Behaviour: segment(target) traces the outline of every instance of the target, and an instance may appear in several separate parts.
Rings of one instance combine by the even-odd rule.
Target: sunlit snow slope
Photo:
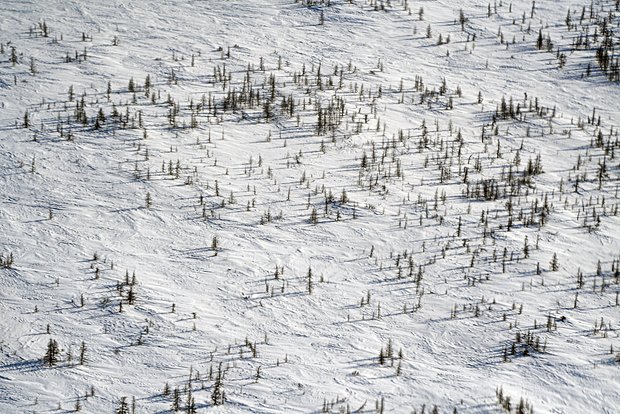
[[[0,370],[0,413],[83,411],[91,413],[217,412],[274,413],[279,412],[620,413],[619,266],[620,253],[619,182],[620,82],[613,77],[618,64],[620,11],[618,1],[553,1],[341,0],[306,5],[293,0],[155,1],[3,0],[0,5]],[[608,66],[599,63],[607,50]]]

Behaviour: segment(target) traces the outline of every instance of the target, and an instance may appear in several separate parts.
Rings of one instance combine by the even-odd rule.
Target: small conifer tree
[[[43,362],[50,367],[54,366],[60,360],[59,355],[60,351],[56,340],[50,338],[48,342],[47,349],[43,359]]]

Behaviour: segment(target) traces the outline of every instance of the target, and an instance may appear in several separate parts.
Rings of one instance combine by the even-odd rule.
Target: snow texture
[[[2,0],[0,18],[0,248],[4,265],[0,270],[0,412],[116,412],[123,396],[136,413],[172,412],[174,388],[179,389],[182,412],[193,397],[197,413],[417,412],[504,413],[497,392],[510,397],[514,413],[521,398],[537,413],[620,413],[620,342],[618,338],[618,262],[620,251],[618,132],[620,125],[619,82],[607,79],[595,61],[595,46],[572,51],[571,45],[588,24],[591,37],[597,20],[607,16],[618,34],[619,13],[614,1],[590,2],[538,0],[532,13],[532,1],[342,1],[308,4],[291,0],[159,1]],[[511,197],[508,174],[523,176],[539,155],[540,165]],[[519,107],[523,115],[493,118],[503,99]],[[214,406],[212,397],[218,369],[223,371],[224,404]],[[51,366],[42,361],[51,338],[59,343],[59,361]],[[498,196],[466,194],[484,183],[498,186]],[[539,29],[554,42],[550,52],[536,48]],[[235,102],[251,88],[260,94],[255,103]],[[564,19],[569,9],[578,28],[568,30]],[[566,64],[559,68],[558,49],[566,52]],[[553,272],[550,262],[556,253],[559,269]],[[105,119],[95,126],[100,107]]]

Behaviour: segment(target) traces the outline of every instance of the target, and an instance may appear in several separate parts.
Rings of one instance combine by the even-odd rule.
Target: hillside
[[[348,0],[158,1],[5,0],[0,22],[0,408],[0,412],[168,413],[172,412],[225,413],[616,413],[620,411],[620,216],[620,163],[614,152],[620,151],[620,1],[549,1]]]

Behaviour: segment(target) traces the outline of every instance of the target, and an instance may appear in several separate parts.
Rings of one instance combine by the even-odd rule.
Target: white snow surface
[[[521,397],[539,413],[620,413],[619,307],[615,303],[620,286],[612,274],[620,253],[618,158],[607,155],[608,180],[599,186],[595,176],[603,151],[590,145],[599,130],[613,141],[620,126],[620,85],[597,75],[581,77],[588,61],[596,68],[593,49],[573,53],[561,69],[554,52],[536,50],[539,27],[561,47],[569,47],[574,35],[563,22],[569,7],[576,17],[589,2],[537,0],[533,19],[531,1],[504,1],[488,18],[486,1],[407,1],[393,0],[376,12],[370,2],[332,0],[330,5],[305,6],[292,0],[156,1],[2,0],[0,7],[0,103],[0,253],[15,258],[12,267],[0,269],[0,413],[73,411],[78,400],[83,413],[112,413],[125,396],[137,413],[170,412],[173,397],[161,395],[165,384],[181,390],[181,410],[185,410],[189,377],[197,412],[250,413],[370,412],[425,412],[504,413],[495,396],[499,386],[515,407]],[[544,225],[506,227],[506,196],[493,200],[466,198],[462,169],[468,166],[470,181],[499,177],[519,152],[521,169],[539,153],[544,172],[534,177],[528,191],[512,198],[516,215],[547,194],[550,212]],[[193,129],[190,112],[206,95],[221,104],[230,87],[240,93],[247,72],[260,95],[269,95],[269,76],[277,77],[272,119],[265,121],[262,107],[198,112]],[[499,120],[496,136],[489,123],[503,96],[523,105],[534,97],[550,111],[542,118],[531,112],[525,122]],[[326,109],[334,95],[343,99],[346,113],[334,134],[317,135],[316,101]],[[545,351],[523,355],[521,346],[504,362],[517,333],[536,335]],[[220,365],[224,371],[225,404],[212,405],[213,380]],[[415,77],[422,77],[426,89],[439,91],[444,78],[448,91],[421,104]],[[59,362],[50,368],[42,361],[50,338],[61,347]],[[576,193],[573,167],[581,156],[588,176]],[[583,205],[589,216],[595,207],[601,224],[590,232],[583,227]],[[125,130],[111,119],[112,106],[134,118]],[[75,106],[83,95],[89,126],[75,121]],[[127,303],[126,272],[136,277],[134,305]],[[176,127],[170,125],[168,95],[180,106]],[[298,115],[289,116],[279,104],[292,95]],[[381,365],[378,356],[391,340],[394,356]],[[143,84],[149,74],[157,103],[145,96]],[[91,127],[101,107],[107,118],[100,130]],[[423,120],[431,142],[419,148]],[[613,2],[596,0],[595,9],[614,10]],[[459,129],[463,142],[459,166],[455,141]],[[585,287],[576,290],[578,268],[584,273]],[[213,78],[225,66],[228,85]],[[601,126],[586,123],[594,107]],[[550,259],[556,252],[560,270],[550,271]],[[468,18],[463,32],[458,21],[460,8]],[[87,345],[84,364],[78,363],[81,343]],[[11,46],[17,48],[18,64],[9,62]],[[127,89],[131,77],[137,86],[136,99]],[[364,153],[373,167],[365,171],[360,167]],[[43,20],[50,31],[46,38],[38,32]],[[335,198],[325,210],[325,196],[330,190]],[[440,163],[453,173],[442,180]],[[293,79],[305,70],[307,85]],[[480,219],[484,211],[490,223],[487,231]],[[86,50],[87,58],[65,62]],[[312,271],[312,293],[308,292],[308,270]],[[309,221],[314,206],[319,223]],[[315,85],[320,64],[322,87]],[[522,252],[528,236],[529,258]],[[29,127],[21,125],[28,110]]]

